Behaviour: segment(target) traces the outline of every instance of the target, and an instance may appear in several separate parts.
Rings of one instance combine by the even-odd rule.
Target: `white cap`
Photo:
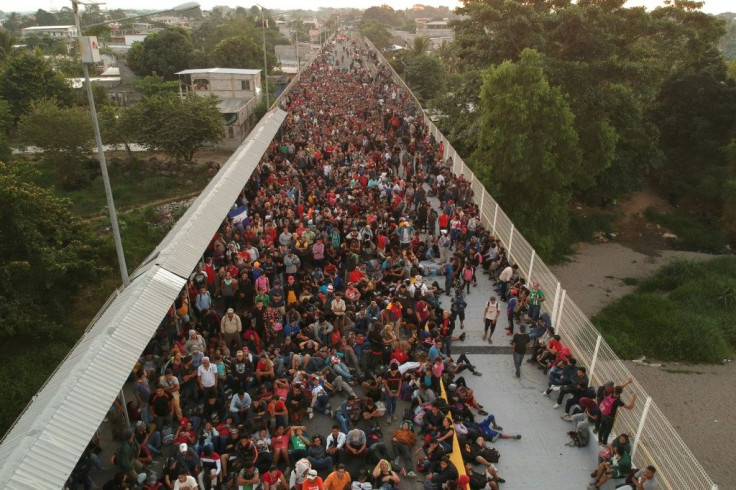
[[[313,479],[317,478],[318,474],[316,470],[312,469],[311,468],[308,472],[308,477],[309,479]]]
[[[179,446],[179,451],[182,452],[187,452],[188,450],[188,445],[185,443],[181,443]]]

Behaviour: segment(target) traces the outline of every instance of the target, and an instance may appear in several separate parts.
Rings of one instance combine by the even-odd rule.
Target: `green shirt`
[[[531,306],[532,305],[540,305],[542,301],[545,297],[544,291],[540,289],[538,290],[532,289],[529,296]]]
[[[300,437],[296,436],[292,436],[291,439],[291,443],[294,450],[302,450],[306,449],[306,445],[302,439]]]
[[[617,464],[613,469],[612,474],[612,478],[624,478],[628,477],[632,467],[631,456],[629,452],[625,452],[623,456],[619,460]]]

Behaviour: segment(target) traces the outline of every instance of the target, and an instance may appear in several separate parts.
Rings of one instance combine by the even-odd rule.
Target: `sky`
[[[435,6],[445,5],[454,8],[461,3],[457,0],[426,0],[422,1],[408,0],[272,0],[261,0],[261,4],[268,8],[288,10],[301,9],[316,9],[321,6],[330,7],[351,7],[363,9],[385,3],[396,9],[402,10],[408,8],[417,3]],[[54,10],[71,5],[71,0],[26,0],[22,2],[15,0],[0,0],[0,10],[8,12],[21,10],[27,12],[39,9]],[[102,8],[111,9],[123,8],[142,9],[163,9],[183,3],[183,0],[108,0]],[[702,10],[709,13],[736,12],[736,2],[732,0],[705,0],[705,5]],[[217,5],[239,6],[248,7],[252,6],[253,2],[249,0],[198,0],[204,10],[208,10]],[[628,6],[644,6],[651,9],[663,5],[663,0],[629,0]]]

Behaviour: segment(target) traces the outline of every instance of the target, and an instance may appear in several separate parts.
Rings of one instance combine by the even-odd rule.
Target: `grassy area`
[[[672,213],[662,213],[650,207],[646,209],[645,216],[648,221],[661,225],[670,230],[678,237],[677,244],[680,249],[705,252],[722,253],[728,243],[727,237],[719,229],[718,224],[705,221],[684,210],[680,209]]]
[[[736,348],[736,324],[732,321],[736,310],[736,257],[721,257],[705,262],[697,263],[685,261],[676,261],[664,267],[653,276],[641,282],[636,292],[622,298],[606,308],[592,320],[618,355],[626,360],[645,356],[664,361],[697,362],[714,363],[731,356]]]
[[[116,207],[118,212],[139,207],[151,202],[164,200],[199,192],[206,186],[210,178],[205,164],[176,164],[181,166],[171,169],[164,169],[160,163],[153,163],[148,159],[143,160],[139,156],[129,163],[127,159],[113,156],[109,158],[108,171]],[[92,161],[82,164],[86,177],[77,188],[70,190],[58,185],[60,169],[54,167],[43,160],[24,162],[23,172],[29,180],[42,187],[53,187],[57,195],[71,200],[73,213],[83,217],[107,214],[107,204],[101,175],[97,161]]]

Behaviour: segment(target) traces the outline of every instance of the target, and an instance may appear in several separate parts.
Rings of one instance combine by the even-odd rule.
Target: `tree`
[[[17,12],[10,12],[6,17],[3,23],[3,28],[8,32],[14,35],[19,34],[20,30],[23,25],[23,20],[21,15]]]
[[[68,303],[78,284],[84,281],[94,280],[102,270],[97,260],[100,241],[91,231],[89,225],[71,214],[69,202],[54,197],[52,190],[35,186],[20,178],[6,165],[0,163],[0,258],[0,272],[4,279],[0,284],[0,338],[22,335],[34,339],[52,339],[60,327],[59,321],[68,309]]]
[[[45,99],[55,99],[60,106],[68,106],[72,104],[74,99],[73,91],[66,81],[49,66],[40,55],[25,52],[9,59],[0,75],[0,97],[8,101],[13,115],[16,120],[28,110],[34,100]]]
[[[182,98],[172,95],[156,95],[145,98],[135,106],[125,111],[124,116],[126,127],[136,128],[135,140],[151,150],[160,150],[175,158],[191,161],[197,149],[207,144],[213,145],[218,143],[226,136],[223,120],[218,108],[218,100],[215,96],[201,97],[195,95]]]
[[[233,36],[225,39],[218,44],[213,52],[212,57],[217,66],[228,68],[252,68],[262,63],[263,57],[263,46],[244,36]]]
[[[572,112],[564,100],[559,89],[550,86],[543,72],[544,58],[536,51],[524,50],[517,64],[509,61],[486,71],[481,91],[480,132],[477,149],[472,159],[474,167],[486,186],[494,189],[496,198],[522,232],[542,257],[550,257],[563,242],[568,226],[567,205],[571,197],[572,182],[581,175],[581,156]]]
[[[658,183],[673,201],[677,202],[686,197],[694,198],[700,206],[709,208],[711,212],[719,212],[721,208],[721,187],[725,180],[734,175],[729,170],[724,149],[730,142],[736,130],[736,82],[727,76],[725,63],[719,53],[713,49],[709,54],[682,66],[671,75],[663,85],[654,110],[653,119],[658,122],[663,148],[667,157],[667,164],[661,173],[661,179]]]
[[[425,54],[430,50],[431,46],[430,39],[426,36],[419,36],[415,37],[409,54],[413,57],[419,56]]]
[[[58,18],[53,14],[42,9],[38,9],[37,13],[35,15],[37,24],[43,26],[58,25]]]
[[[134,89],[141,93],[145,97],[160,94],[176,94],[179,90],[179,81],[168,81],[154,72],[153,74],[147,76],[140,80],[135,81],[131,83]]]
[[[446,71],[443,64],[438,58],[425,54],[411,58],[407,64],[406,69],[406,79],[407,83],[419,100],[423,103],[427,102],[439,95],[445,88],[447,77]]]
[[[93,137],[90,113],[80,107],[65,108],[58,106],[55,100],[49,99],[43,99],[32,102],[30,110],[20,118],[18,125],[19,137],[24,144],[38,147],[53,158],[63,157],[80,159],[89,151]]]
[[[384,24],[374,19],[370,19],[366,20],[362,20],[359,26],[360,32],[372,42],[376,48],[382,51],[391,47],[391,43],[392,37]]]
[[[7,58],[11,56],[14,42],[12,34],[8,31],[0,30],[0,64],[2,64]]]
[[[149,75],[155,72],[169,80],[175,79],[175,73],[189,68],[189,58],[193,50],[192,44],[188,32],[180,28],[168,28],[161,31],[148,35],[142,43],[134,43],[127,55],[129,67],[136,73],[140,75]]]

